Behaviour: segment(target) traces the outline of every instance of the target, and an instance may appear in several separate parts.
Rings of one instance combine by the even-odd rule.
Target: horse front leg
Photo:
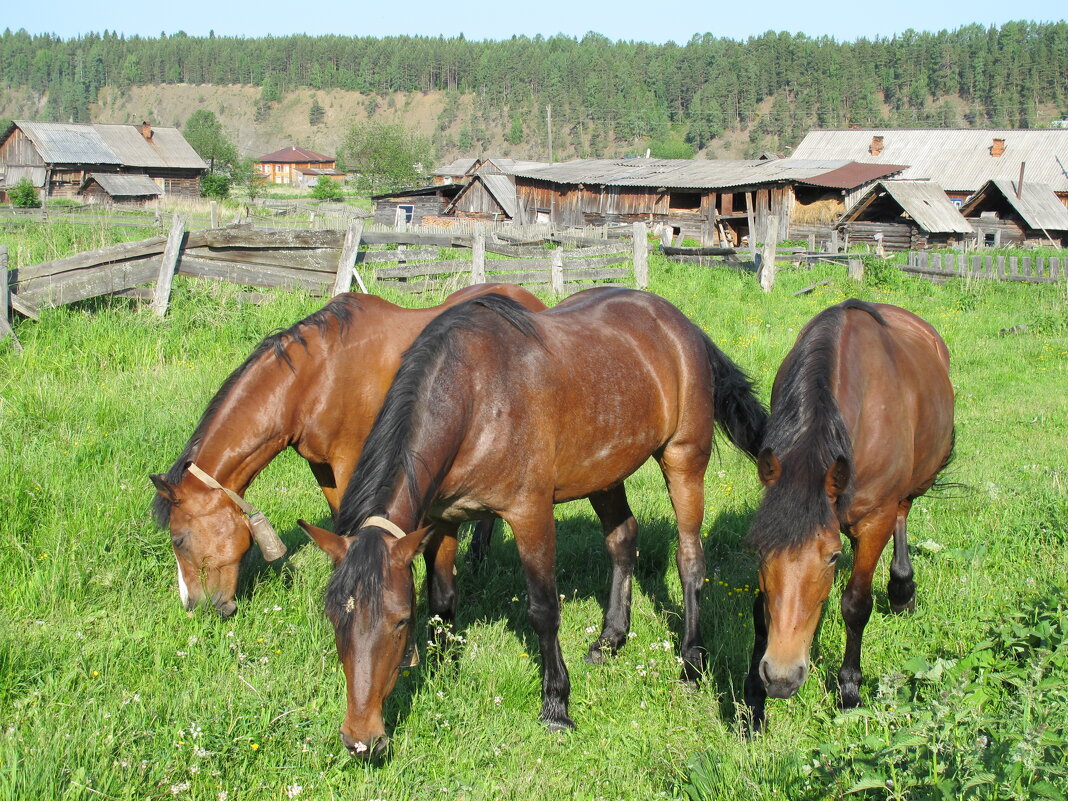
[[[455,620],[456,597],[455,560],[457,549],[457,526],[440,523],[435,523],[424,553],[427,575],[426,579],[428,612],[432,620],[436,618],[441,622],[436,625],[432,623],[431,641],[440,649],[446,645],[452,633]]]
[[[907,517],[912,503],[907,501],[900,505],[893,534],[893,557],[889,569],[890,576],[887,587],[887,591],[890,608],[893,613],[913,612],[915,607],[915,590],[914,571],[908,551],[907,542]]]
[[[758,592],[753,604],[754,644],[749,671],[744,682],[744,699],[750,713],[749,724],[749,731],[754,734],[758,733],[763,729],[765,721],[765,705],[767,694],[764,683],[759,674],[759,666],[767,647],[768,632],[763,593]]]
[[[528,615],[538,639],[542,670],[542,709],[540,718],[552,732],[576,727],[568,715],[570,684],[559,641],[560,605],[555,572],[556,534],[551,504],[543,513],[521,520],[506,517],[515,535],[520,558],[522,562],[528,591]]]
[[[880,556],[890,538],[896,516],[896,509],[889,515],[867,518],[855,526],[854,566],[841,600],[841,609],[846,631],[846,643],[842,666],[839,671],[840,706],[844,709],[852,708],[861,704],[859,690],[862,678],[861,665],[861,653],[863,633],[871,614],[873,603],[871,588],[875,569]]]
[[[611,584],[601,632],[590,646],[585,660],[591,664],[602,664],[606,654],[614,656],[626,641],[630,627],[632,592],[632,581],[637,551],[637,525],[626,498],[625,488],[621,485],[615,489],[593,494],[589,499],[600,520],[612,566]]]

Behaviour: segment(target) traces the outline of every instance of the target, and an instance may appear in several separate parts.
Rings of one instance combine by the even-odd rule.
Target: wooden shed
[[[1063,205],[1049,185],[1026,181],[1021,187],[1018,181],[995,179],[988,182],[962,207],[961,212],[977,231],[979,244],[996,247],[1007,246],[1044,246],[1063,247],[1068,245],[1068,209]]]
[[[776,239],[788,237],[796,197],[821,196],[828,192],[839,194],[904,169],[899,165],[852,166],[852,162],[784,159],[742,160],[675,160],[638,158],[613,160],[580,160],[515,171],[518,222],[550,222],[562,226],[613,225],[640,221],[669,227],[674,237],[688,237],[705,244],[738,244],[749,237],[751,231],[761,240],[766,234],[768,218],[775,216],[778,227]]]
[[[177,129],[153,126],[146,122],[139,125],[79,124],[40,122],[15,120],[0,138],[0,192],[26,178],[42,192],[42,197],[74,197],[80,193],[90,174],[142,175],[154,181],[162,195],[196,197],[200,196],[200,179],[208,167]]]
[[[143,205],[153,202],[163,194],[157,183],[146,175],[132,175],[105,173],[90,173],[77,193],[89,202],[94,204]]]
[[[934,246],[956,246],[974,235],[974,229],[947,197],[942,187],[932,181],[893,180],[877,182],[841,219],[838,227],[844,230],[850,243],[865,242],[883,246],[888,251],[918,250]]]
[[[503,174],[489,173],[476,173],[460,190],[445,211],[445,215],[453,215],[461,218],[490,221],[515,221],[518,207],[515,178]]]
[[[376,195],[371,197],[373,205],[375,222],[386,225],[396,225],[398,221],[417,225],[423,223],[424,219],[440,217],[462,188],[463,184],[442,184]]]

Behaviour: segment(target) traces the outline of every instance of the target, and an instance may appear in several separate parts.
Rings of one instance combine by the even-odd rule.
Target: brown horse
[[[207,599],[224,618],[234,613],[239,564],[260,527],[251,525],[245,513],[254,512],[241,497],[261,470],[281,451],[290,445],[308,462],[333,514],[337,514],[340,498],[404,353],[422,329],[443,310],[489,292],[504,294],[536,312],[546,306],[525,289],[509,284],[480,284],[454,292],[441,305],[424,309],[404,309],[375,296],[345,293],[331,300],[322,309],[286,330],[266,337],[222,385],[208,405],[186,447],[166,474],[150,476],[157,490],[153,506],[159,526],[169,528],[178,565],[179,590],[184,607],[191,610]],[[273,556],[261,541],[266,557]]]
[[[888,588],[890,608],[897,613],[913,608],[915,585],[906,543],[906,520],[913,501],[929,489],[951,457],[954,435],[954,393],[949,377],[949,354],[937,331],[916,315],[894,306],[849,300],[821,312],[803,329],[776,376],[766,438],[756,464],[766,491],[747,538],[760,555],[759,593],[754,605],[755,646],[744,693],[757,731],[763,724],[765,696],[790,697],[807,678],[810,646],[842,549],[840,531],[850,539],[854,554],[853,570],[840,602],[848,636],[838,685],[843,708],[859,705],[861,640],[872,609],[872,579],[879,557],[892,536],[894,544]]]
[[[664,474],[679,529],[678,565],[683,587],[685,621],[681,649],[685,678],[696,681],[703,668],[703,648],[697,607],[705,571],[700,535],[705,474],[717,418],[734,444],[755,455],[767,416],[745,375],[678,309],[655,295],[624,289],[595,289],[577,293],[549,311],[534,315],[508,299],[490,295],[448,310],[428,326],[405,357],[345,494],[337,521],[341,536],[301,523],[337,564],[325,598],[347,680],[347,711],[340,737],[350,750],[367,758],[387,750],[382,705],[394,685],[416,613],[411,565],[416,553],[455,549],[450,533],[461,521],[499,515],[511,525],[525,574],[530,619],[538,638],[542,665],[542,719],[552,729],[574,727],[568,715],[569,679],[559,646],[560,600],[556,590],[554,504],[588,496],[600,520],[614,569],[602,631],[589,649],[592,661],[624,644],[629,627],[636,530],[622,483],[652,455]],[[435,568],[428,584],[429,612],[450,614],[455,595],[452,573]],[[427,529],[430,522],[444,526],[444,538]]]

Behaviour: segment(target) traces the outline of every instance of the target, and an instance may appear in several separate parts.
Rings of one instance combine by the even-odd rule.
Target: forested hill
[[[6,30],[0,38],[0,76],[6,92],[31,93],[40,102],[38,119],[87,122],[104,89],[120,94],[138,86],[176,84],[252,85],[258,89],[251,99],[256,120],[265,120],[295,92],[311,98],[307,90],[346,90],[364,95],[367,115],[395,104],[395,93],[444,93],[429,130],[440,155],[501,143],[510,145],[514,154],[545,157],[547,105],[551,110],[555,157],[617,155],[629,148],[692,149],[716,155],[718,142],[734,141],[751,153],[793,145],[810,127],[937,126],[1037,127],[1068,115],[1068,22],[1012,22],[998,28],[969,25],[956,30],[846,42],[773,32],[743,42],[702,34],[682,45],[615,42],[597,34],[476,41],[460,38],[307,36],[261,38],[195,37],[180,33],[152,38],[91,34],[69,40]],[[309,126],[316,125],[314,110],[305,114]]]

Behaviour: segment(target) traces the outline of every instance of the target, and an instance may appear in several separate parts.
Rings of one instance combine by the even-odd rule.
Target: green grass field
[[[675,654],[681,615],[671,508],[658,470],[647,464],[627,484],[640,531],[631,640],[615,660],[595,668],[581,660],[599,625],[609,574],[595,516],[584,501],[557,507],[563,652],[571,674],[574,733],[548,734],[538,722],[540,687],[536,640],[526,618],[524,583],[511,536],[495,539],[490,561],[476,570],[460,564],[457,658],[434,670],[424,664],[401,679],[386,708],[394,755],[383,765],[363,766],[344,752],[336,733],[345,709],[344,680],[320,601],[331,567],[295,524],[300,516],[329,527],[328,509],[302,459],[289,452],[277,459],[248,491],[291,547],[292,559],[281,569],[250,560],[237,616],[226,622],[205,611],[189,617],[180,608],[170,538],[150,520],[151,474],[170,467],[215,389],[263,336],[316,310],[320,300],[281,292],[263,306],[240,305],[236,288],[178,280],[167,319],[123,299],[84,303],[17,324],[24,354],[0,346],[0,799],[467,799],[836,798],[1063,798],[1068,779],[1064,724],[1068,717],[1068,295],[1065,286],[951,282],[941,286],[879,270],[867,285],[850,282],[838,268],[781,272],[774,294],[762,294],[751,277],[652,259],[652,289],[678,305],[758,381],[762,398],[801,325],[825,307],[850,296],[901,304],[934,323],[950,346],[957,397],[957,457],[947,478],[963,486],[916,502],[909,527],[918,586],[916,614],[902,618],[886,613],[887,554],[877,577],[876,610],[865,634],[863,711],[838,716],[827,680],[837,672],[845,640],[837,606],[842,570],[815,644],[812,676],[796,698],[768,703],[768,732],[752,742],[742,737],[737,711],[751,644],[756,559],[740,542],[761,495],[753,466],[724,443],[707,471],[705,528],[708,577],[701,615],[711,671],[697,691],[678,684]],[[24,263],[41,259],[6,232],[0,244],[25,248]],[[791,291],[827,277],[831,282],[797,298]]]

